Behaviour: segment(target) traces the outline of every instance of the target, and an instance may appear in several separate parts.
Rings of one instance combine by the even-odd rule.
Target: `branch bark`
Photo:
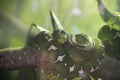
[[[35,48],[27,47],[28,48],[24,48],[20,50],[6,51],[4,51],[0,52],[0,71],[7,71],[12,70],[21,69],[29,67],[37,67],[37,64],[39,64],[40,55],[40,51],[39,50]]]

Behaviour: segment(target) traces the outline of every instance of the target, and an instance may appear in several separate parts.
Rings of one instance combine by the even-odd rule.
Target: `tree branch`
[[[28,48],[24,48],[20,50],[5,51],[0,52],[0,71],[7,71],[12,70],[21,69],[29,67],[37,67],[38,62],[39,64],[40,55],[40,51],[37,50],[39,49],[34,48],[26,47]]]

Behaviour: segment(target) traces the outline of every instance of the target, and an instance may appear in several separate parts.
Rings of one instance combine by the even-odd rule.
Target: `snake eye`
[[[94,42],[91,37],[87,36],[89,35],[82,34],[78,34],[74,36],[72,36],[69,38],[69,42],[75,47],[79,49],[86,50],[90,50],[94,48]]]

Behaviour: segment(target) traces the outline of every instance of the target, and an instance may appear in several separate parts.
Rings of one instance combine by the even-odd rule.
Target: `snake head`
[[[50,13],[53,29],[53,33],[52,36],[53,34],[53,39],[58,41],[58,43],[63,44],[64,44],[67,39],[67,34],[62,26],[60,22],[56,16],[51,10]]]
[[[68,37],[68,43],[65,45],[69,45],[69,47],[65,47],[69,49],[67,50],[69,53],[69,55],[77,61],[81,61],[81,58],[83,61],[86,57],[86,60],[89,56],[90,55],[91,55],[91,51],[94,50],[95,44],[94,40],[92,38],[85,34],[75,34],[77,35],[72,35]],[[88,54],[89,52],[90,54]]]
[[[85,34],[75,34],[77,35],[72,35],[68,37],[68,42],[66,43],[65,48],[68,53],[69,57],[74,61],[78,63],[78,64],[76,65],[81,66],[83,67],[85,71],[89,71],[91,72],[97,69],[98,66],[100,65],[104,58],[104,48],[100,40],[95,38],[93,38]],[[92,69],[93,68],[95,69]]]
[[[81,50],[90,50],[94,48],[94,42],[92,38],[85,34],[76,34],[75,36],[71,36],[69,39],[70,44],[71,44],[75,47]]]

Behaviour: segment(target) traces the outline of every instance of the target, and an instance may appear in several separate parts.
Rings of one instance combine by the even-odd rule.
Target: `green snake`
[[[28,38],[28,42],[30,43],[28,46],[32,46],[38,48],[42,53],[40,59],[40,63],[38,66],[39,72],[38,70],[39,79],[42,80],[78,80],[82,79],[85,80],[90,80],[90,73],[91,73],[97,70],[102,63],[104,59],[104,55],[105,53],[111,57],[118,59],[120,59],[119,52],[120,52],[120,48],[118,44],[120,44],[120,26],[119,28],[120,23],[119,16],[114,15],[107,10],[103,4],[101,0],[97,0],[98,4],[99,11],[102,18],[108,25],[103,26],[99,31],[98,36],[99,39],[95,38],[93,38],[87,35],[82,33],[74,35],[70,34],[66,32],[58,19],[54,13],[50,11],[50,13],[52,24],[53,30],[52,32],[41,27],[35,24],[32,24],[32,28],[34,26],[38,28],[40,31],[36,36],[32,37],[32,40]],[[86,79],[83,78],[86,76],[88,76],[88,78]],[[31,40],[30,42],[29,41],[30,40]]]
[[[50,14],[53,27],[53,32],[51,32],[47,30],[42,28],[35,24],[33,24],[31,25],[37,27],[40,31],[40,33],[35,36],[33,41],[31,45],[37,48],[41,51],[42,51],[39,67],[39,75],[41,80],[50,80],[52,79],[47,79],[48,77],[50,78],[50,76],[55,78],[56,76],[56,80],[67,79],[67,80],[71,80],[77,77],[83,77],[85,73],[89,74],[93,72],[98,69],[102,62],[104,57],[104,48],[100,40],[95,38],[89,37],[88,35],[84,34],[79,34],[73,35],[66,32],[62,26],[60,22],[53,12],[50,11]]]

